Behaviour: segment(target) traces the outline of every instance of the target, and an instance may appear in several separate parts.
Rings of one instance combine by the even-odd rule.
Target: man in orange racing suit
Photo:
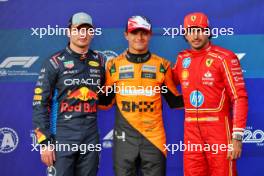
[[[115,96],[117,106],[114,133],[114,168],[116,176],[133,176],[137,174],[138,166],[140,162],[141,173],[145,176],[165,176],[166,164],[166,153],[164,145],[166,140],[162,116],[162,100],[161,95],[163,95],[171,107],[183,107],[182,97],[177,91],[173,82],[171,70],[169,61],[154,54],[149,52],[148,46],[151,35],[151,25],[145,17],[139,16],[132,16],[128,21],[125,33],[125,37],[128,41],[129,47],[127,51],[107,63],[106,76],[106,84],[107,88],[111,87],[111,90],[115,89]]]
[[[202,13],[191,13],[184,18],[184,26],[186,34],[185,38],[192,48],[189,50],[185,50],[178,55],[177,61],[173,69],[173,75],[175,82],[181,84],[184,99],[185,109],[185,117],[184,140],[186,145],[191,144],[197,144],[206,148],[196,150],[188,149],[184,152],[184,176],[223,176],[236,175],[235,160],[240,157],[241,153],[243,132],[246,125],[248,106],[247,94],[242,72],[238,58],[233,52],[228,50],[211,44],[209,31],[208,20],[207,16]]]

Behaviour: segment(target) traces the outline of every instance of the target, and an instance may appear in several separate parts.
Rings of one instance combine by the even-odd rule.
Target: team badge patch
[[[63,66],[69,69],[73,68],[74,66],[74,62],[72,61],[68,61],[63,63],[65,65]]]

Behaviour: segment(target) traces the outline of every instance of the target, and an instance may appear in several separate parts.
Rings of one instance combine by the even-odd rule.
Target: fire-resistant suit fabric
[[[184,172],[185,176],[203,176],[201,175],[219,176],[236,175],[235,161],[227,160],[227,151],[232,149],[231,143],[232,133],[242,135],[246,125],[248,106],[247,93],[245,87],[242,70],[237,56],[232,52],[226,49],[212,45],[210,42],[209,46],[199,51],[189,50],[185,50],[179,54],[175,65],[173,69],[173,77],[176,84],[181,84],[185,107],[185,115],[184,138],[185,144],[189,146],[184,153]],[[203,147],[196,150],[195,151],[191,144],[197,144]],[[221,145],[224,149],[220,149]]]
[[[127,51],[117,57],[107,62],[106,75],[106,86],[115,89],[115,97],[117,106],[116,111],[114,134],[114,164],[115,174],[118,176],[129,176],[136,175],[136,166],[139,161],[142,173],[146,176],[165,175],[166,163],[166,153],[164,145],[166,142],[166,138],[163,124],[162,113],[162,99],[161,95],[163,95],[171,107],[183,107],[182,97],[177,91],[172,79],[172,75],[169,61],[149,52],[141,57],[132,54]]]
[[[74,176],[72,175],[87,176],[96,175],[98,169],[99,153],[101,147],[99,143],[99,138],[97,124],[97,108],[98,98],[97,94],[98,86],[103,85],[105,72],[103,58],[97,53],[91,50],[86,53],[81,55],[66,47],[65,49],[57,53],[45,60],[41,69],[36,85],[33,103],[33,124],[38,142],[46,145],[52,143],[56,146],[56,161],[54,164],[57,176]],[[64,144],[71,147],[64,149],[57,146]],[[80,147],[84,148],[83,144],[90,150],[81,151]]]

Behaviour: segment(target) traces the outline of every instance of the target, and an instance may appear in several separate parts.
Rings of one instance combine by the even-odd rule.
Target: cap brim
[[[140,27],[135,27],[137,28],[132,28],[127,30],[127,32],[131,32],[137,30],[143,30],[149,32],[151,32],[151,30],[146,28]]]
[[[208,28],[209,26],[200,25],[194,24],[192,25],[188,25],[183,28]]]
[[[83,26],[88,26],[92,28],[94,28],[94,26],[88,23],[82,23],[80,24],[75,24],[74,26],[78,28],[78,27]]]

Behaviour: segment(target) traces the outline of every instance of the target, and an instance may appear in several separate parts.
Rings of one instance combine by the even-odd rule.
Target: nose
[[[87,34],[87,33],[86,29],[81,28],[83,29],[79,30],[80,38],[85,38]]]
[[[140,32],[138,32],[136,36],[138,40],[141,40],[143,38],[143,34],[140,30]]]
[[[194,32],[193,35],[193,39],[198,39],[198,34],[199,36],[198,32]]]

